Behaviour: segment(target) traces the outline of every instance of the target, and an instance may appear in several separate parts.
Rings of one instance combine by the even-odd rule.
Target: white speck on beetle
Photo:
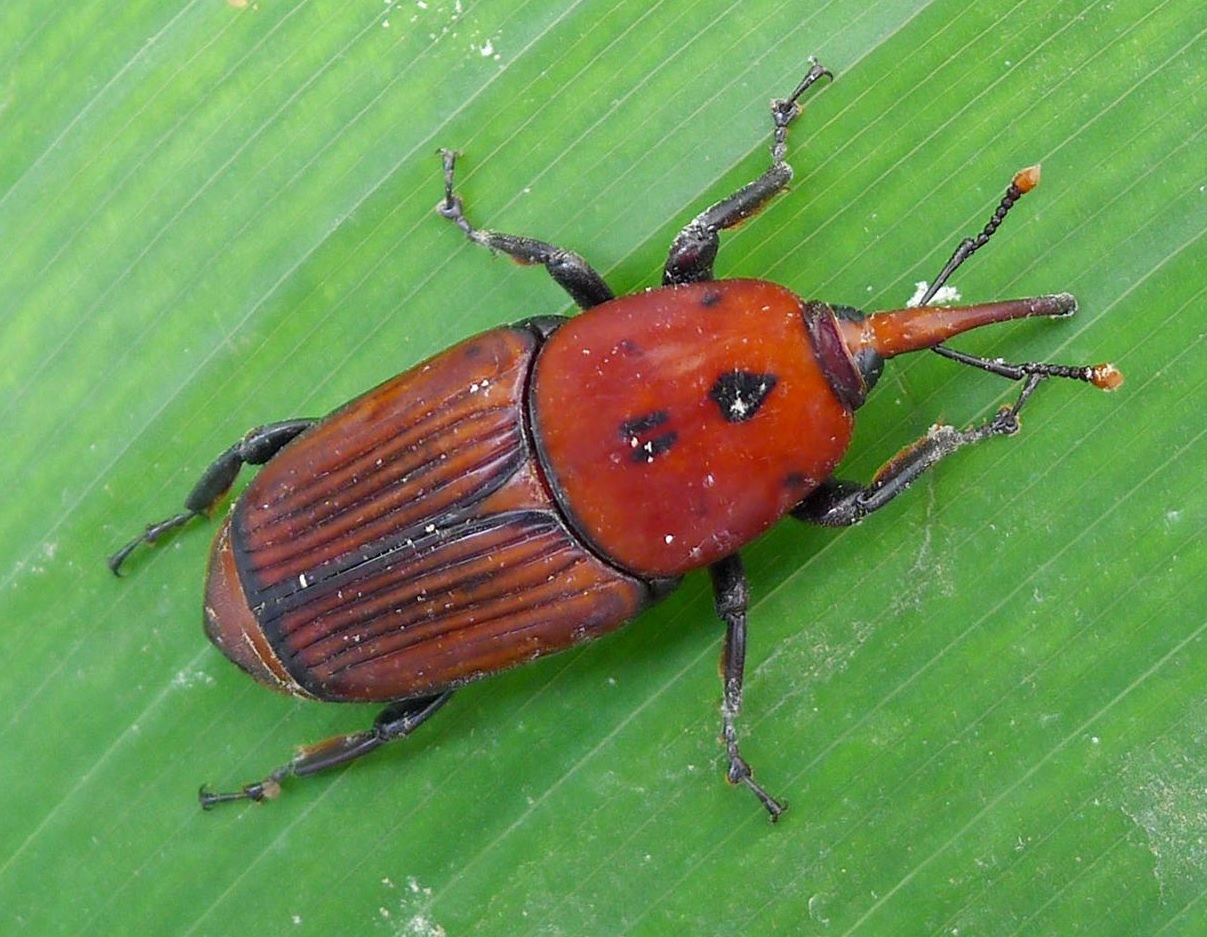
[[[305,573],[301,573],[298,577],[299,584],[302,589],[306,589],[308,587],[309,583]]]

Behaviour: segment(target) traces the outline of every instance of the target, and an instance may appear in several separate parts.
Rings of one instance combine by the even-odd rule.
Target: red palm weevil
[[[213,543],[203,611],[206,634],[236,665],[274,689],[310,699],[386,703],[371,728],[307,747],[267,777],[231,793],[200,792],[201,805],[275,796],[283,780],[341,765],[411,733],[466,683],[610,632],[668,593],[690,570],[709,569],[717,612],[725,626],[721,720],[729,781],[749,788],[775,820],[786,807],[756,782],[739,749],[736,727],[742,694],[749,587],[738,551],[785,515],[825,526],[852,525],[895,498],[926,470],[964,446],[1018,432],[1018,413],[1040,382],[1056,376],[1114,389],[1123,379],[1113,365],[1012,364],[953,351],[941,343],[971,328],[1023,317],[1072,315],[1076,301],[1066,293],[956,307],[928,305],[956,268],[989,240],[1017,200],[1039,181],[1038,166],[1018,172],[984,230],[962,242],[916,306],[866,316],[853,308],[802,300],[784,287],[758,279],[713,279],[720,234],[760,210],[793,176],[785,157],[787,133],[807,89],[831,73],[811,59],[809,72],[786,99],[773,101],[772,164],[762,175],[690,220],[672,243],[659,288],[618,298],[583,257],[540,240],[474,228],[454,190],[454,153],[442,150],[445,190],[437,210],[475,243],[525,264],[541,264],[584,312],[573,318],[541,315],[469,338],[319,419],[295,419],[256,427],[218,457],[188,495],[183,512],[151,526],[108,560],[115,574],[133,550],[216,508],[244,464],[265,466],[234,502]],[[884,359],[924,348],[1022,384],[1015,402],[967,430],[941,424],[888,461],[867,486],[831,476],[849,443],[854,414],[881,374]]]

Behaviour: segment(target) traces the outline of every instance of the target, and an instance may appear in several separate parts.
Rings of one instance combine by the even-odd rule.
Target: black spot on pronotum
[[[703,307],[709,308],[719,305],[722,299],[720,292],[714,290],[710,290],[701,294],[700,303]]]
[[[631,449],[630,458],[635,463],[644,464],[653,462],[656,457],[666,452],[676,443],[678,436],[677,431],[671,430],[650,436],[650,432],[669,421],[669,414],[665,411],[654,412],[622,422],[619,427],[621,438],[625,440]]]
[[[627,420],[621,423],[619,427],[620,436],[626,439],[653,429],[669,420],[669,413],[665,411],[655,411],[645,415]]]
[[[736,370],[721,375],[713,385],[709,392],[709,396],[718,406],[722,416],[726,421],[735,423],[747,421],[755,415],[777,383],[777,377],[773,374]]]
[[[652,463],[656,457],[663,454],[673,447],[679,437],[676,431],[669,431],[642,442],[633,436],[633,442],[636,443],[630,455],[632,461],[638,463]]]

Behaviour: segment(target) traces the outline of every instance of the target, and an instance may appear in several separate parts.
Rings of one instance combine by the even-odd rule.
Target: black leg
[[[996,436],[1008,436],[1017,433],[1019,428],[1018,413],[1034,390],[1046,375],[1029,374],[1017,401],[1010,407],[1002,407],[994,417],[979,425],[962,430],[946,424],[937,424],[923,437],[897,454],[878,471],[872,483],[867,486],[831,479],[812,492],[792,513],[797,519],[825,526],[846,526],[856,523],[869,514],[883,507],[904,491],[927,470],[959,449]]]
[[[166,534],[182,526],[195,517],[208,513],[229,489],[243,464],[261,465],[267,462],[289,442],[317,421],[310,419],[296,419],[265,425],[251,430],[219,456],[206,470],[186,499],[184,511],[160,522],[149,525],[143,533],[129,542],[109,558],[108,565],[116,575],[120,575],[120,566],[140,544],[153,544]]]
[[[404,739],[448,702],[452,695],[452,690],[436,696],[398,702],[389,705],[378,715],[371,729],[347,735],[337,736],[312,746],[305,747],[288,763],[276,769],[261,781],[252,783],[235,792],[216,793],[203,786],[199,792],[200,805],[207,810],[220,803],[242,800],[261,802],[277,796],[282,781],[289,777],[304,777],[351,762],[390,742]]]
[[[581,256],[540,240],[475,228],[464,215],[462,199],[454,193],[454,170],[457,153],[447,149],[441,151],[444,166],[445,196],[437,206],[438,213],[455,223],[471,241],[495,251],[504,253],[520,264],[543,264],[553,279],[565,290],[580,308],[586,309],[614,298],[614,294],[601,275],[592,268]]]
[[[787,99],[773,101],[774,141],[772,148],[772,164],[760,177],[703,211],[682,230],[672,244],[664,270],[663,283],[667,285],[713,280],[713,265],[719,246],[719,231],[735,226],[757,212],[792,180],[793,170],[785,160],[788,125],[802,112],[798,100],[810,86],[823,77],[833,76],[813,58],[810,70]]]
[[[736,722],[741,708],[746,642],[746,616],[749,594],[748,585],[740,556],[734,554],[710,566],[717,613],[727,627],[722,663],[723,678],[722,735],[729,762],[727,778],[730,783],[744,785],[753,792],[768,812],[773,823],[786,809],[786,804],[774,798],[754,780],[752,770],[740,753],[737,739]]]

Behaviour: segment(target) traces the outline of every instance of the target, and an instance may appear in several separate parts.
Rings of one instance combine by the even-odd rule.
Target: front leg
[[[740,556],[734,554],[710,566],[717,613],[727,627],[722,662],[723,691],[722,714],[722,736],[729,762],[727,778],[731,784],[742,784],[752,791],[768,812],[772,823],[786,810],[786,804],[774,798],[754,780],[752,770],[739,751],[736,724],[741,707],[746,645],[746,615],[749,597],[748,583]]]
[[[948,424],[938,424],[932,427],[925,436],[905,448],[881,467],[870,484],[866,485],[830,479],[817,488],[791,512],[799,520],[830,527],[848,526],[856,523],[869,514],[885,506],[903,492],[927,470],[959,449],[998,436],[1014,435],[1019,430],[1018,411],[1040,379],[1033,376],[1014,407],[1002,407],[994,417],[981,424],[962,430]]]
[[[810,86],[823,77],[832,78],[832,74],[814,59],[810,59],[810,70],[787,99],[772,101],[772,113],[775,127],[772,151],[772,164],[760,177],[703,211],[680,232],[673,243],[664,269],[663,284],[669,285],[713,280],[713,264],[719,248],[719,232],[737,225],[758,211],[791,181],[793,170],[785,160],[788,125],[802,112],[798,100]]]

